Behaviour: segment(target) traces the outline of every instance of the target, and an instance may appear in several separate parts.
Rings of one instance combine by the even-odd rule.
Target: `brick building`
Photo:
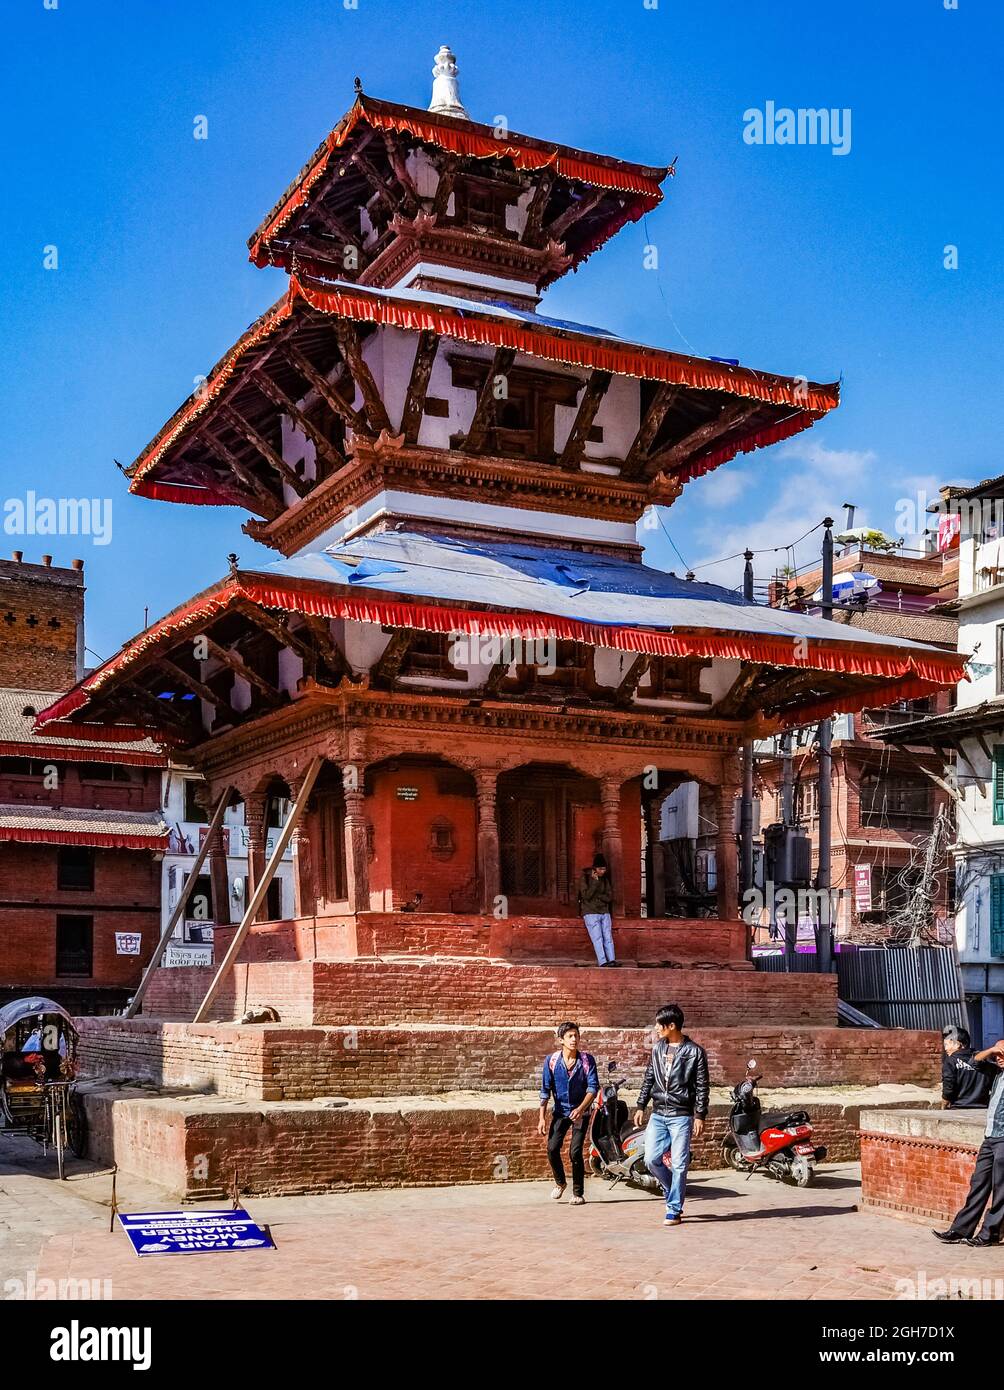
[[[878,738],[886,727],[949,709],[956,691],[946,688],[927,697],[837,716],[833,727],[831,788],[832,792],[831,882],[838,895],[835,924],[837,936],[864,941],[883,937],[889,916],[905,905],[919,869],[919,849],[929,838],[940,814],[952,816],[953,800],[937,779],[944,776],[943,758],[930,746],[891,749]],[[832,620],[849,628],[901,637],[951,649],[956,645],[957,619],[940,607],[954,598],[958,587],[958,550],[908,553],[853,544],[834,557],[834,579],[857,572],[874,576],[880,587],[864,599],[837,604]],[[818,768],[815,748],[816,726],[797,730],[793,738],[795,819],[809,831],[814,871],[818,862]],[[807,612],[820,611],[813,599],[822,581],[820,566],[772,582],[771,604]],[[757,762],[762,794],[761,826],[781,820],[781,764],[779,740],[773,741]],[[936,914],[943,924],[948,919],[950,878],[944,868],[939,877]],[[856,904],[854,870],[862,868]]]
[[[24,563],[18,556],[0,566],[0,999],[41,990],[80,1012],[100,1011],[121,1003],[136,983],[157,935],[160,895],[160,856],[168,841],[160,813],[162,754],[148,738],[112,743],[36,732],[35,717],[82,673],[84,588],[80,562],[69,570]]]

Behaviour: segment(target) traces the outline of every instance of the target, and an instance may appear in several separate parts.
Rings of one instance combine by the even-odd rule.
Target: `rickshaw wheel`
[[[86,1112],[81,1097],[74,1092],[70,1093],[67,1117],[67,1140],[70,1148],[75,1156],[82,1159],[86,1156],[87,1142],[87,1123]]]

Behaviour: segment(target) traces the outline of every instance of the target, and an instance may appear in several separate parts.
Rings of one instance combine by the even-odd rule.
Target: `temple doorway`
[[[530,764],[500,775],[498,780],[497,809],[500,854],[501,890],[513,914],[542,915],[575,915],[578,876],[602,845],[602,814],[599,783],[563,765]]]

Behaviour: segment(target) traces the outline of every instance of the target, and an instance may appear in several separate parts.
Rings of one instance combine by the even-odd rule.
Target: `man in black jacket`
[[[681,1224],[692,1138],[702,1134],[709,1103],[709,1072],[705,1050],[682,1032],[684,1014],[677,1004],[669,1004],[657,1011],[656,1024],[659,1040],[653,1050],[638,1099],[634,1120],[639,1127],[645,1124],[645,1108],[651,1098],[654,1110],[646,1128],[645,1163],[664,1189],[666,1200],[665,1226],[675,1226]]]
[[[991,1063],[975,1061],[968,1030],[951,1024],[943,1029],[942,1098],[943,1108],[985,1108],[988,1102],[992,1082],[997,1070]]]

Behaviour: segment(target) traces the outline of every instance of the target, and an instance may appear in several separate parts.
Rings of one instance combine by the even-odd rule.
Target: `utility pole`
[[[753,811],[754,769],[754,745],[752,740],[745,740],[742,746],[742,785],[740,815],[740,879],[741,899],[754,885]],[[745,553],[745,565],[743,583],[743,598],[752,603],[754,594],[753,552],[747,549]],[[747,954],[752,955],[752,931],[747,942]]]
[[[834,953],[831,888],[831,842],[832,820],[831,780],[832,760],[832,720],[828,718],[821,721],[818,728],[818,860],[816,884],[820,915],[817,931],[816,952],[817,968],[820,973],[828,973],[832,970]],[[833,593],[833,519],[825,518],[822,552],[822,618],[832,621]]]

